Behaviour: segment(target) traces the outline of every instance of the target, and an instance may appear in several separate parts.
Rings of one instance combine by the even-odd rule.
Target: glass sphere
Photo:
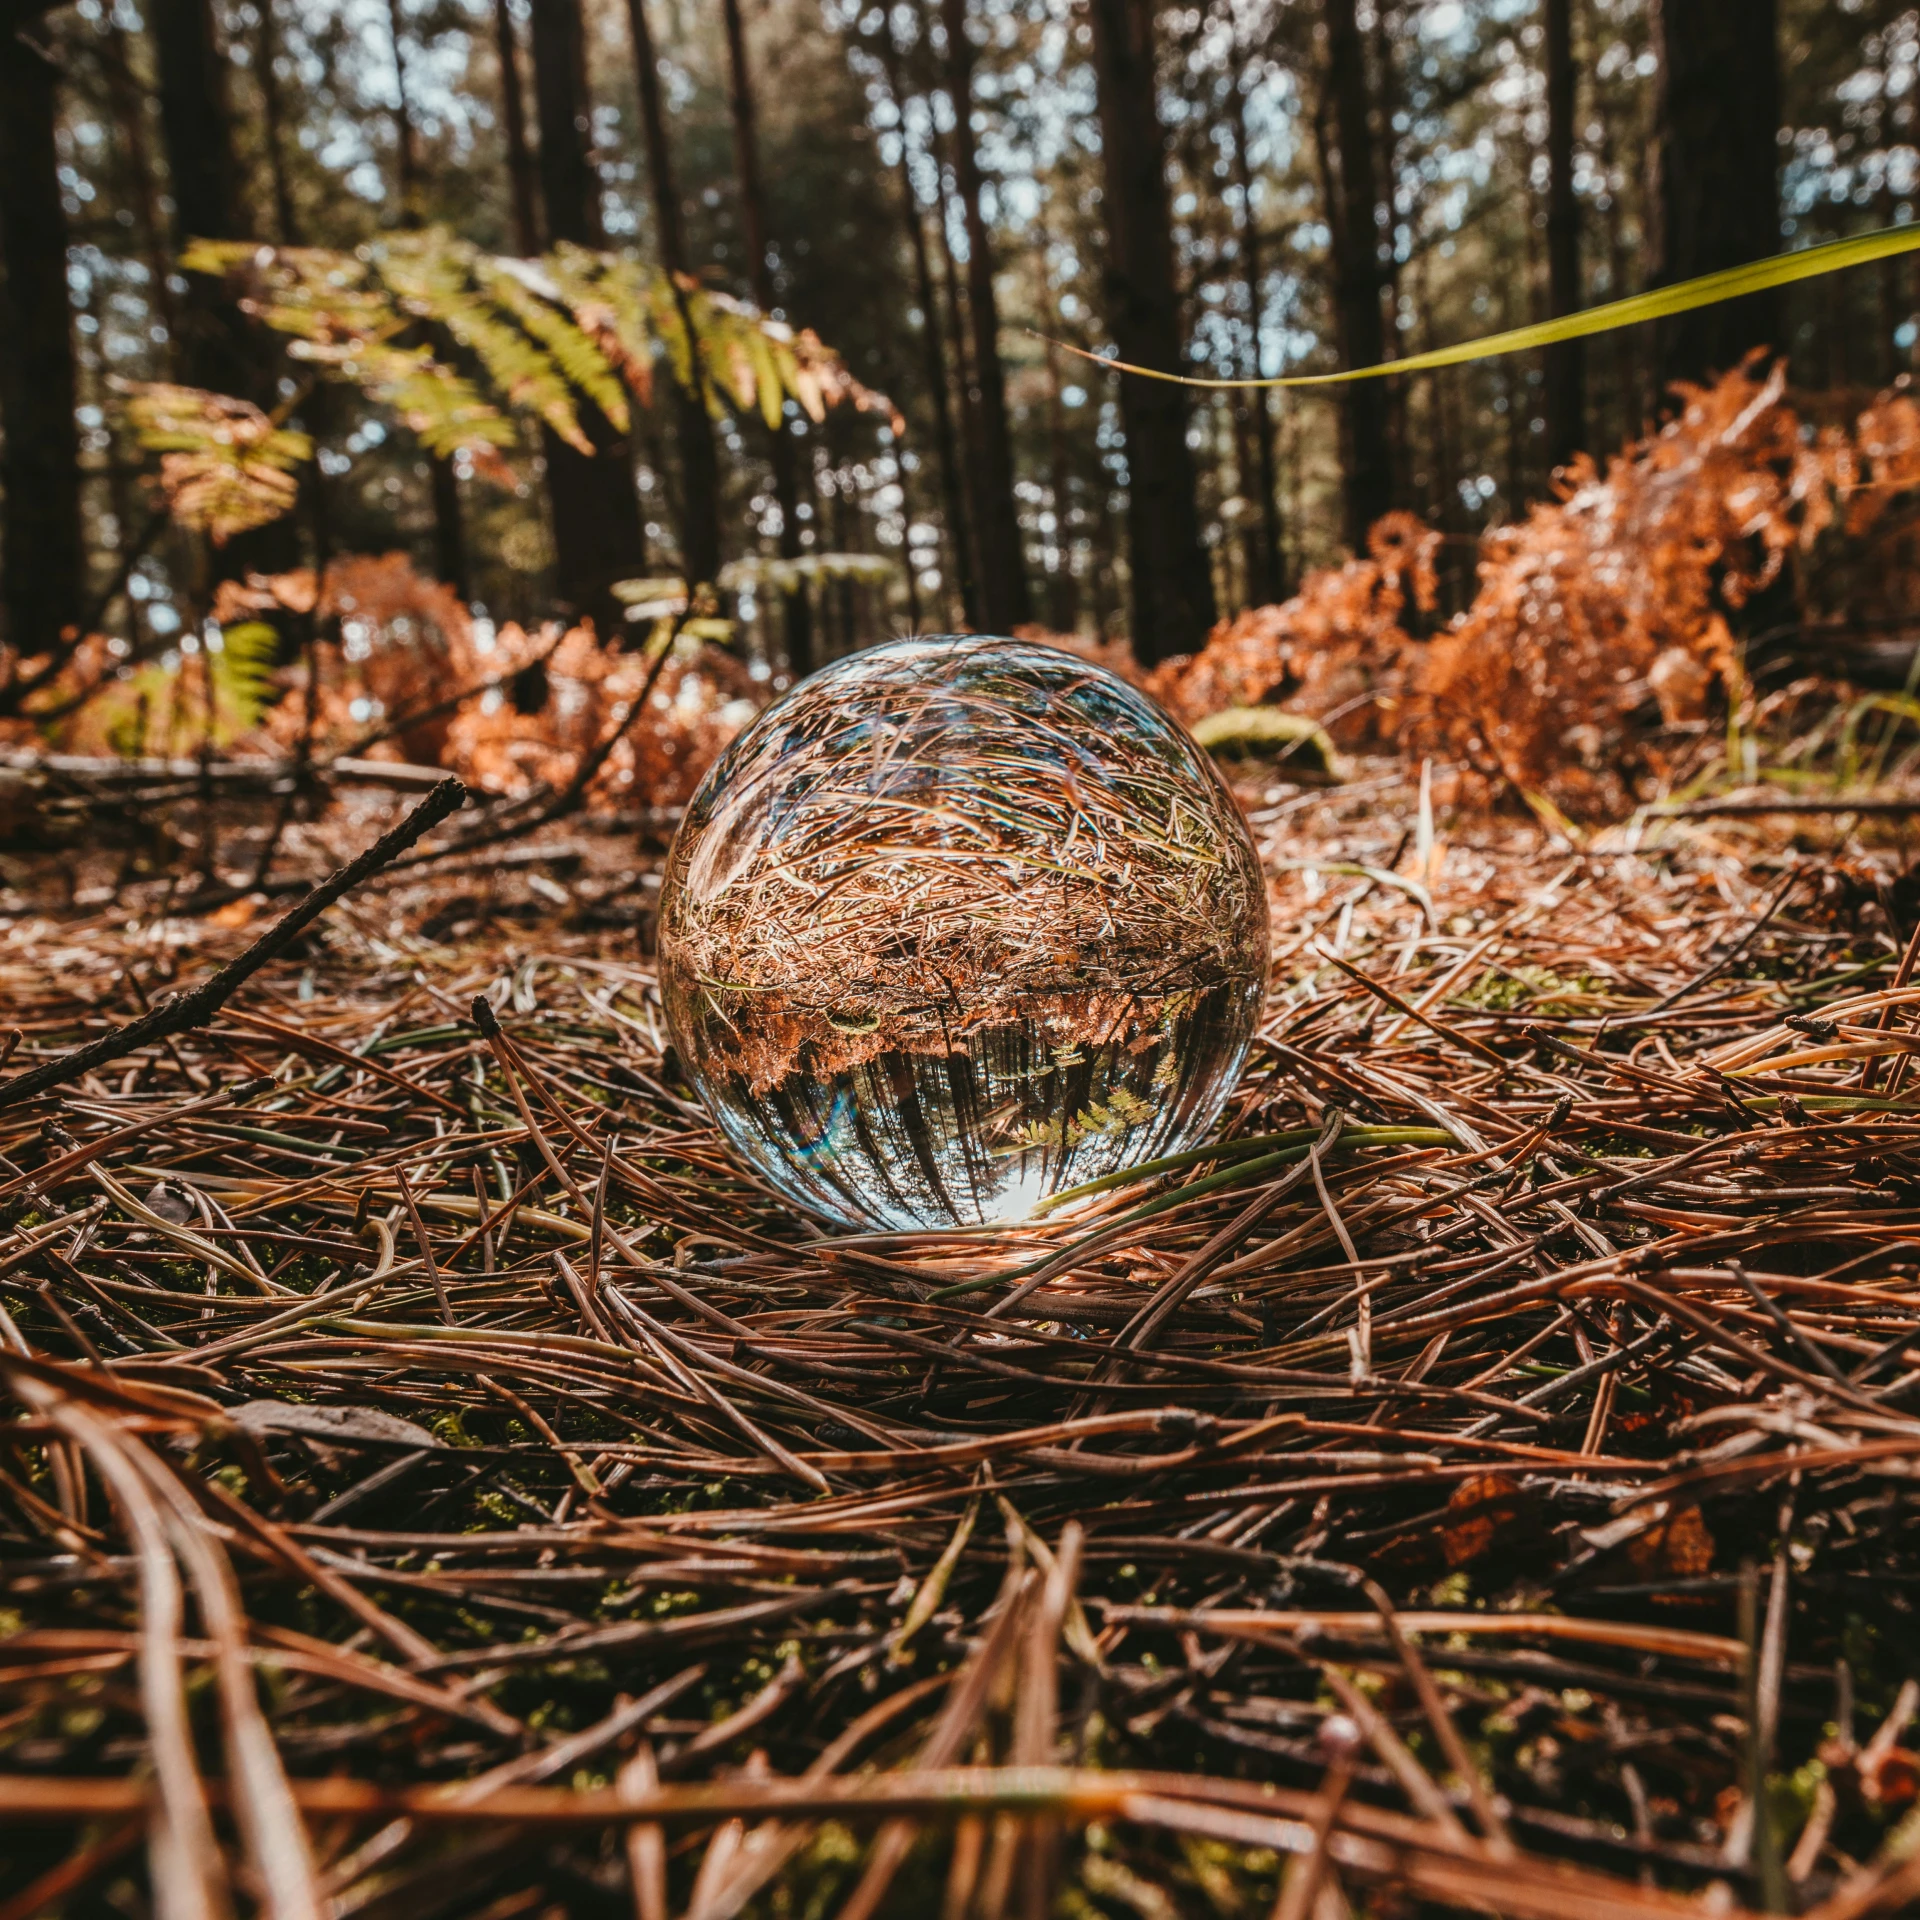
[[[1010,638],[900,640],[849,656],[806,679],[765,711],[715,763],[692,800],[669,853],[660,906],[660,971],[667,1022],[685,1068],[733,1149],[770,1185],[814,1212],[861,1229],[941,1228],[1018,1221],[1054,1193],[1195,1143],[1216,1119],[1247,1054],[1263,994],[1270,941],[1264,880],[1241,813],[1205,753],[1150,699],[1108,671],[1064,652]]]

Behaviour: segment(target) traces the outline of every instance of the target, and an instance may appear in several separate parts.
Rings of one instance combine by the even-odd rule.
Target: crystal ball
[[[904,639],[851,655],[808,677],[761,714],[716,762],[692,799],[669,853],[660,902],[659,967],[667,1024],[686,1070],[732,1149],[768,1184],[806,1209],[862,1231],[943,1228],[1019,1221],[1059,1192],[1197,1143],[1216,1119],[1246,1058],[1263,996],[1269,941],[1265,883],[1241,812],[1204,751],[1152,700],[1109,671],[1063,651],[1004,637]]]

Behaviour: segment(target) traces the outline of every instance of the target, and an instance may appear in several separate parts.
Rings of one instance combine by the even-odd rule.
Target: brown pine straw
[[[1394,857],[1416,800],[1378,768],[1367,791],[1250,797],[1274,902],[1275,990],[1217,1152],[1009,1233],[822,1236],[731,1163],[665,1054],[654,968],[635,951],[629,854],[609,842],[559,911],[497,883],[410,877],[361,887],[198,1027],[115,1056],[0,1119],[0,1831],[0,1920],[61,1904],[163,1915],[500,1915],[632,1904],[638,1920],[796,1911],[1038,1918],[1061,1898],[1224,1915],[1391,1904],[1532,1916],[1744,1913],[1781,1899],[1831,1920],[1901,1911],[1920,1895],[1904,1840],[1918,1691],[1902,1691],[1920,1585],[1920,1111],[1901,1077],[1920,986],[1893,983],[1914,926],[1897,847],[1781,842],[1782,825],[1672,823],[1576,853],[1510,821],[1462,820],[1412,875]],[[0,924],[0,992],[15,1074],[33,1072],[205,977],[258,930],[167,919],[158,893]],[[435,927],[477,885],[468,934]],[[1748,1797],[1769,1777],[1764,1849]]]

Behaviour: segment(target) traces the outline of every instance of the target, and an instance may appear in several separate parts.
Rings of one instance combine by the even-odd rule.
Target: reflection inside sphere
[[[1239,810],[1205,755],[1154,703],[1113,674],[1065,652],[1004,638],[906,640],[852,655],[804,681],[760,717],[715,764],[691,804],[670,852],[661,903],[660,971],[668,1025],[692,1080],[733,1147],[770,1185],[816,1212],[860,1228],[948,1227],[1020,1220],[1058,1191],[1196,1142],[1215,1119],[1245,1058],[1263,991],[1268,945],[1265,886]]]

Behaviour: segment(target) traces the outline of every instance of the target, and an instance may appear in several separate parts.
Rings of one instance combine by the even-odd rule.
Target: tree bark
[[[209,0],[154,0],[147,12],[156,58],[162,132],[167,161],[176,252],[195,239],[234,240],[253,237],[242,195],[222,55],[217,43]],[[187,384],[259,400],[262,386],[255,354],[238,314],[217,283],[203,276],[189,276],[188,294],[179,316],[179,368]]]
[[[516,29],[508,0],[494,0],[496,51],[501,83],[503,130],[506,145],[515,247],[522,258],[531,258],[541,251],[534,163],[528,140],[526,111]]]
[[[1777,133],[1781,119],[1777,0],[1654,0],[1650,22],[1657,67],[1652,206],[1656,287],[1771,255],[1780,247]],[[1754,347],[1786,348],[1779,295],[1773,291],[1661,321],[1658,331],[1659,370],[1663,387],[1675,380],[1701,380],[1735,366]]]
[[[972,120],[974,46],[966,30],[967,0],[943,0],[943,22],[947,41],[948,89],[953,105],[955,182],[968,238],[967,287],[973,343],[971,378],[965,395],[974,418],[978,455],[971,517],[979,556],[979,599],[986,627],[1004,632],[1032,620],[1032,603],[1026,571],[1024,542],[1017,515],[1013,450],[998,337],[999,327],[993,251],[982,204],[983,183]]]
[[[546,428],[543,433],[549,499],[552,512],[557,596],[575,615],[592,619],[602,639],[617,639],[624,631],[623,612],[610,590],[616,581],[646,572],[648,559],[628,443],[598,407],[576,395],[576,412],[596,452],[584,455]],[[592,164],[584,37],[579,0],[533,0],[531,35],[540,133],[540,173],[548,239],[599,248],[604,242],[598,178]]]
[[[108,103],[128,169],[137,221],[150,279],[149,301],[154,316],[166,330],[168,361],[175,350],[176,320],[171,275],[172,269],[146,121],[147,101],[133,75],[127,32],[110,13],[104,23],[101,56]]]
[[[424,451],[430,478],[430,496],[434,522],[434,569],[437,578],[452,587],[462,602],[472,598],[463,505],[457,469],[452,457]],[[422,223],[424,208],[417,131],[410,105],[400,0],[387,0],[396,92],[394,113],[399,219],[400,226],[417,229]],[[448,343],[439,328],[428,329],[439,351],[444,352]]]
[[[176,231],[182,242],[191,238],[240,239],[249,237],[249,224],[244,211],[225,80],[225,63],[216,41],[209,0],[154,0],[147,11],[157,59],[162,127],[167,152]]]
[[[1368,77],[1354,0],[1324,0],[1327,37],[1326,100],[1320,121],[1329,225],[1333,235],[1336,319],[1343,367],[1374,365],[1386,357],[1381,310],[1378,205]],[[1364,553],[1369,527],[1393,505],[1388,396],[1380,380],[1366,380],[1347,385],[1343,393],[1346,540],[1355,553]]]
[[[393,117],[395,134],[399,224],[409,227],[419,227],[423,216],[417,135],[409,100],[400,0],[388,0],[388,17],[396,93]]]
[[[947,358],[942,333],[938,301],[922,215],[905,146],[903,139],[899,171],[904,216],[915,268],[916,285],[922,319],[921,334],[924,373],[933,412],[936,457],[939,465],[953,582],[958,587],[965,624],[977,628],[980,619],[964,480],[952,413]],[[896,102],[903,99],[896,87]]]
[[[740,0],[723,0],[732,85],[731,102],[742,233],[748,258],[749,281],[755,302],[770,316],[777,302],[770,258],[767,212],[760,165],[756,101]],[[769,434],[769,468],[781,520],[778,549],[784,559],[797,559],[802,552],[796,447],[784,419]],[[785,649],[789,673],[797,680],[812,668],[811,608],[803,582],[782,596]]]
[[[683,490],[682,561],[689,584],[714,582],[720,569],[722,552],[719,464],[702,356],[695,341],[691,354],[695,389],[674,386]],[[644,0],[627,0],[661,264],[675,279],[682,324],[693,342],[690,306],[677,280],[692,271],[669,143],[655,47]]]
[[[1380,296],[1383,306],[1382,357],[1389,361],[1402,357],[1399,323],[1401,307],[1401,272],[1395,230],[1401,135],[1395,122],[1404,114],[1405,96],[1395,52],[1392,12],[1385,0],[1375,0],[1370,77],[1373,89],[1372,123],[1376,142],[1376,183],[1381,221],[1377,229]],[[1408,381],[1391,377],[1382,383],[1385,399],[1390,466],[1389,492],[1394,505],[1405,505],[1411,495],[1413,466],[1408,425]]]
[[[600,183],[591,158],[590,96],[588,87],[581,0],[531,0],[531,39],[539,129],[538,167],[548,239],[597,248],[605,245]]]
[[[954,397],[959,445],[959,468],[966,505],[965,515],[956,525],[959,537],[967,542],[966,579],[972,584],[966,619],[975,631],[985,627],[982,546],[973,506],[982,491],[979,479],[981,460],[967,317],[959,268],[952,249],[952,207],[949,189],[950,169],[940,146],[936,127],[934,153],[937,188],[934,225],[938,237],[942,295],[953,352],[955,382]]]
[[[1247,543],[1248,595],[1252,604],[1271,604],[1285,597],[1285,580],[1273,417],[1269,392],[1264,388],[1236,396],[1237,405],[1250,417],[1255,453],[1255,477],[1260,491],[1259,516]],[[1261,239],[1253,201],[1244,89],[1237,74],[1230,77],[1236,183],[1241,201],[1240,250],[1247,301],[1250,341],[1248,376],[1260,378],[1265,311]]]
[[[1575,128],[1577,100],[1571,0],[1544,0],[1544,45],[1548,173],[1547,241],[1550,315],[1556,318],[1576,312],[1583,305],[1580,264],[1580,213],[1574,189]],[[1586,446],[1585,343],[1575,340],[1548,348],[1546,354],[1546,411],[1549,465],[1562,467]]]
[[[59,181],[56,140],[58,68],[38,40],[44,8],[13,6],[0,11],[0,258],[0,426],[4,426],[4,589],[6,637],[17,657],[49,653],[61,647],[63,630],[80,619],[84,593],[79,443],[75,417],[76,375],[68,281],[68,237]]]
[[[279,42],[276,0],[256,0],[258,27],[256,42],[256,75],[263,112],[263,136],[273,194],[277,236],[282,245],[298,245],[302,236],[286,162],[284,101],[277,65]]]
[[[1100,118],[1108,241],[1106,284],[1109,325],[1122,359],[1152,368],[1174,372],[1183,356],[1162,128],[1157,105],[1153,11],[1150,0],[1092,0],[1089,7]],[[1211,571],[1201,542],[1194,462],[1187,443],[1188,405],[1181,387],[1122,375],[1119,395],[1126,442],[1133,649],[1143,664],[1199,649],[1216,617]]]
[[[1040,318],[1046,334],[1047,418],[1049,453],[1049,488],[1055,525],[1051,544],[1055,556],[1046,578],[1047,623],[1055,632],[1075,632],[1079,616],[1079,588],[1072,569],[1072,522],[1073,498],[1070,449],[1065,417],[1060,349],[1057,344],[1062,324],[1051,280],[1050,237],[1044,220],[1039,227],[1035,268],[1040,298]]]

